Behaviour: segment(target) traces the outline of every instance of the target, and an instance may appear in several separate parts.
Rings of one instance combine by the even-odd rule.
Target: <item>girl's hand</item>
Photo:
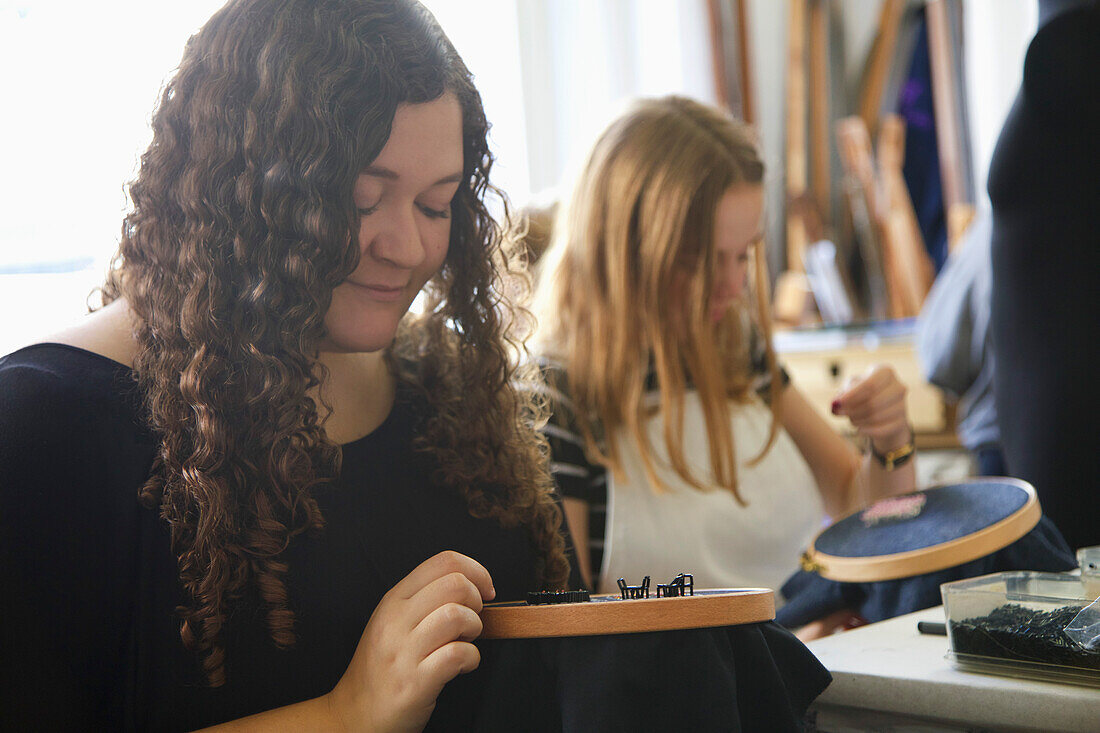
[[[875,365],[862,375],[848,381],[832,403],[832,414],[848,417],[858,433],[870,439],[875,450],[882,455],[906,444],[911,437],[905,399],[907,389],[889,365]]]
[[[459,674],[475,670],[480,662],[480,651],[471,643],[483,630],[479,614],[484,602],[496,596],[488,570],[472,559],[451,550],[430,557],[386,593],[369,620],[348,669],[328,697],[330,707],[347,731],[421,731],[426,724],[444,685]]]
[[[794,631],[795,636],[805,643],[831,635],[835,633],[852,629],[866,624],[867,620],[851,609],[841,609],[822,618],[814,621]]]

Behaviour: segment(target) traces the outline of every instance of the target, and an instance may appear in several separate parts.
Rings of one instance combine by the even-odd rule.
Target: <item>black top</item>
[[[476,558],[490,571],[499,600],[519,599],[534,586],[532,550],[525,532],[470,517],[462,498],[432,481],[433,459],[409,447],[425,408],[402,389],[388,419],[368,436],[343,446],[343,467],[338,481],[313,491],[327,524],[318,537],[297,537],[285,552],[290,607],[297,615],[295,648],[280,652],[270,640],[257,607],[238,607],[225,628],[227,684],[216,689],[205,686],[197,655],[183,649],[175,608],[184,601],[166,523],[136,501],[139,489],[149,473],[157,440],[144,425],[132,370],[101,356],[69,346],[42,343],[0,358],[0,725],[25,729],[186,730],[221,722],[327,693],[343,674],[370,616],[383,594],[427,557],[449,548]],[[481,670],[458,678],[444,689],[429,727],[464,728],[484,689]]]
[[[1089,0],[1053,16],[1036,33],[1027,50],[1020,92],[1005,122],[990,163],[988,186],[992,207],[993,301],[991,323],[997,361],[994,388],[1008,472],[1034,484],[1044,510],[1074,547],[1100,544],[1100,524],[1096,516],[1096,472],[1100,450],[1100,432],[1096,428],[1100,399],[1096,386],[1096,338],[1100,328],[1100,299],[1096,292],[1096,277],[1100,270],[1100,237],[1095,216],[1100,203],[1100,136],[1100,2]]]

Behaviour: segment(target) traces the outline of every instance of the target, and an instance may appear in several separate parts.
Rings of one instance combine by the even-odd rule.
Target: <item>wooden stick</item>
[[[875,176],[873,157],[868,130],[861,117],[849,116],[838,121],[836,130],[838,149],[843,167],[854,176],[861,186],[872,220],[881,221],[881,211]]]
[[[960,91],[956,83],[954,53],[948,7],[945,0],[929,0],[926,6],[935,123],[944,203],[948,226],[949,247],[953,249],[973,216],[973,207],[966,194],[963,166],[969,166],[969,161],[963,159],[959,109],[957,101]]]
[[[812,162],[812,189],[817,211],[822,219],[822,234],[816,237],[811,234],[807,239],[812,242],[821,237],[830,224],[832,208],[830,157],[829,61],[827,0],[810,0],[809,70],[810,84],[810,147]]]
[[[717,102],[751,125],[754,120],[753,90],[747,22],[747,11],[743,0],[707,0],[707,12],[714,86]]]
[[[722,107],[729,108],[729,86],[725,53],[724,34],[721,6],[721,0],[707,0],[707,13],[713,80],[713,86],[717,103]]]
[[[976,215],[976,209],[973,204],[963,203],[958,203],[949,207],[946,213],[949,251],[953,252],[962,240],[963,236]]]
[[[739,64],[739,78],[741,91],[742,109],[742,120],[751,125],[756,123],[755,113],[753,67],[752,63],[747,0],[732,0],[734,7],[737,24]]]
[[[891,248],[885,245],[884,223],[886,219],[884,199],[879,192],[879,183],[875,168],[869,134],[861,117],[853,116],[839,120],[837,127],[838,148],[843,166],[858,184],[878,247],[888,299],[887,315],[892,318],[903,318],[909,314],[910,308],[905,297],[905,288],[898,260]]]
[[[842,192],[851,224],[852,233],[858,249],[866,280],[866,308],[868,317],[875,320],[886,319],[889,314],[889,293],[885,279],[881,252],[872,217],[867,208],[866,201],[861,184],[852,172],[845,170],[841,180]]]
[[[878,126],[883,93],[895,52],[900,21],[906,5],[906,0],[886,0],[881,7],[875,39],[868,57],[859,99],[859,113],[869,133],[875,131]]]
[[[884,195],[884,246],[889,249],[891,259],[897,263],[898,279],[906,316],[917,316],[934,279],[934,266],[928,254],[903,174],[905,143],[905,121],[897,114],[885,116],[881,123],[878,150],[879,171]]]
[[[805,193],[807,182],[806,129],[805,27],[806,19],[806,0],[789,0],[788,39],[786,161],[787,201],[795,200]],[[803,223],[788,205],[787,212],[787,269],[793,271],[803,271],[802,255],[807,243]]]

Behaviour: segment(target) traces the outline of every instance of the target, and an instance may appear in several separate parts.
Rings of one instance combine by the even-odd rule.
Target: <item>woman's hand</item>
[[[447,550],[424,561],[385,595],[370,618],[347,671],[328,697],[330,705],[346,731],[420,731],[426,725],[442,687],[457,675],[477,669],[481,654],[471,642],[483,631],[479,614],[484,602],[496,596],[489,572],[472,558]]]
[[[868,438],[877,453],[884,454],[908,443],[911,437],[905,399],[907,389],[889,365],[875,365],[861,376],[850,379],[831,404],[833,415],[847,416],[859,434]]]

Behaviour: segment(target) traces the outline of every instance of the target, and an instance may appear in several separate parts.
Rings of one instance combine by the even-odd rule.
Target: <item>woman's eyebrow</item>
[[[458,171],[458,172],[451,174],[440,179],[433,184],[432,187],[448,184],[461,182],[464,178],[464,175],[462,171]]]
[[[363,174],[390,180],[398,180],[400,177],[398,173],[390,169],[378,166],[369,166],[363,170]],[[431,185],[431,187],[460,182],[464,177],[463,171],[459,171],[441,178]]]

